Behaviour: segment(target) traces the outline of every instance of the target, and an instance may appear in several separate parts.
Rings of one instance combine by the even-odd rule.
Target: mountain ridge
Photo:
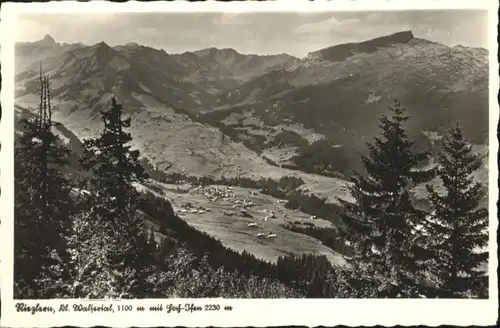
[[[336,45],[325,48],[309,53],[306,57],[313,58],[335,62],[342,61],[357,53],[372,53],[378,50],[378,48],[391,46],[395,44],[405,44],[415,38],[411,30],[407,30],[364,41],[360,42],[353,42]]]
[[[232,49],[206,48],[197,53],[168,54],[166,51],[132,43],[112,47],[103,42],[88,46],[74,46],[70,49],[59,49],[43,68],[51,75],[55,95],[61,102],[60,115],[72,115],[76,110],[94,117],[112,95],[117,96],[129,113],[148,120],[142,113],[152,106],[153,112],[168,110],[188,116],[190,120],[215,127],[258,154],[275,154],[290,150],[283,163],[277,161],[274,165],[291,165],[290,159],[301,154],[310,143],[304,140],[306,134],[336,144],[335,169],[342,171],[346,167],[352,167],[358,152],[363,150],[364,142],[376,134],[376,117],[385,113],[392,97],[398,95],[414,117],[410,127],[412,136],[422,139],[417,143],[422,147],[429,146],[426,138],[420,130],[442,133],[449,121],[455,117],[464,121],[466,134],[481,144],[487,131],[487,50],[457,46],[452,48],[435,42],[415,38],[411,32],[406,31],[348,46],[347,56],[340,62],[320,59],[267,56],[243,55]],[[36,101],[34,96],[39,63],[29,70],[17,69],[16,86],[19,102]],[[274,138],[284,137],[283,133],[299,134],[292,143],[273,142]],[[171,126],[159,124],[147,127],[161,133]],[[368,52],[352,53],[350,49],[368,49]],[[204,165],[216,172],[217,166]],[[150,147],[151,154],[159,153]],[[188,140],[178,140],[184,145]],[[192,169],[204,169],[195,165]],[[88,109],[81,108],[84,103]]]
[[[168,53],[171,55],[182,55],[187,53],[191,53],[202,56],[211,51],[229,51],[244,56],[256,56],[265,57],[285,55],[298,59],[306,59],[310,54],[337,47],[350,46],[362,44],[378,44],[382,41],[391,41],[384,44],[387,46],[393,43],[407,43],[408,41],[413,39],[430,41],[414,36],[412,30],[403,30],[405,31],[395,32],[378,37],[362,41],[354,42],[356,41],[336,44],[308,52],[305,56],[301,57],[294,56],[285,52],[265,54],[249,53],[244,53],[230,47],[225,47],[221,48],[213,47],[204,48],[176,53]],[[15,44],[30,44],[44,41],[49,39],[51,44],[58,44],[50,34],[46,34],[42,39],[33,41],[20,41]],[[130,41],[123,45],[133,45],[155,49],[166,52],[163,48],[159,49],[149,46],[141,45],[134,41]],[[453,46],[449,46],[450,48],[459,47],[488,51],[488,49],[481,47],[475,47],[465,46],[458,44]],[[63,43],[66,44],[77,44],[82,42],[78,42],[76,43]],[[110,47],[117,47],[118,45]]]

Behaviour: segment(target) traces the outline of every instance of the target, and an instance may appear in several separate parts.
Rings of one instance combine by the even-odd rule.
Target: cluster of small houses
[[[201,186],[191,187],[191,192],[194,193],[201,194],[207,198],[210,202],[230,201],[236,197],[230,186],[225,188],[216,186],[205,187]]]
[[[194,207],[190,204],[185,204],[179,211],[179,213],[186,214],[186,213],[197,214],[202,214],[208,212],[210,212],[210,209],[206,209],[201,207],[196,208]]]
[[[210,201],[216,203],[223,201],[229,201],[234,203],[233,207],[236,211],[222,211],[223,216],[237,216],[237,215],[248,218],[254,218],[247,210],[256,204],[247,198],[242,199],[235,199],[236,197],[233,191],[232,187],[224,187],[212,186],[208,187],[196,186],[190,186],[190,192],[200,194],[206,197]],[[182,209],[179,209],[179,213],[186,214],[202,214],[210,211],[210,209],[200,207],[196,207],[188,203],[182,205]],[[268,211],[264,209],[263,212],[267,214],[262,221],[266,221],[277,218],[277,215],[272,211]],[[257,233],[254,237],[261,238],[276,238],[277,235],[271,232],[266,233]],[[261,228],[258,224],[254,222],[246,224],[248,228]],[[285,204],[286,200],[278,200],[278,204]],[[257,195],[258,192],[250,191],[251,195]],[[287,219],[289,217],[283,212],[283,218]],[[310,216],[310,219],[316,219],[316,216]]]

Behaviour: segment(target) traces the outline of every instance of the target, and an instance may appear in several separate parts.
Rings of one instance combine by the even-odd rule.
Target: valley
[[[99,133],[101,124],[99,112],[108,106],[112,96],[116,97],[131,120],[132,144],[157,171],[194,178],[270,180],[277,181],[287,176],[302,179],[302,183],[287,195],[314,197],[324,204],[338,205],[338,199],[353,200],[347,189],[351,170],[362,170],[359,154],[366,152],[366,143],[379,133],[376,119],[387,112],[393,98],[398,97],[409,112],[408,134],[416,141],[416,149],[438,152],[440,146],[431,136],[439,136],[459,118],[465,134],[483,154],[483,161],[487,164],[488,104],[488,66],[486,49],[461,47],[450,47],[431,41],[415,38],[411,32],[406,31],[361,43],[337,46],[312,52],[303,59],[284,54],[264,56],[239,54],[236,50],[211,48],[177,54],[132,43],[113,47],[103,42],[94,45],[58,43],[49,36],[37,42],[21,43],[16,46],[16,102],[18,118],[27,116],[38,105],[37,84],[40,67],[51,79],[54,113],[60,135],[78,151],[80,142]],[[282,201],[257,189],[238,186],[170,184],[150,180],[152,186],[137,186],[168,199],[177,215],[193,227],[221,241],[223,245],[239,252],[245,250],[260,259],[273,262],[281,255],[307,253],[324,255],[335,265],[343,263],[342,256],[315,238],[284,228],[286,224],[336,229],[335,219],[313,218],[310,210],[286,208]],[[424,198],[425,188],[422,184],[412,189],[416,199]],[[487,182],[487,168],[483,165],[478,175],[480,181]],[[220,192],[231,196],[211,199],[211,194]],[[243,202],[252,202],[242,215]],[[156,226],[157,237],[161,239],[160,227]]]
[[[283,228],[287,224],[323,228],[333,228],[332,223],[306,214],[286,208],[283,201],[247,188],[220,186],[214,185],[207,187],[195,187],[191,185],[173,185],[154,183],[156,188],[162,191],[161,196],[166,198],[172,205],[176,214],[193,227],[221,241],[223,245],[239,252],[247,251],[260,259],[273,263],[280,255],[308,253],[318,255],[325,255],[334,265],[342,265],[344,261],[340,254],[330,249],[314,238]],[[158,242],[163,237],[156,226]],[[154,191],[147,187],[141,186],[140,190]]]

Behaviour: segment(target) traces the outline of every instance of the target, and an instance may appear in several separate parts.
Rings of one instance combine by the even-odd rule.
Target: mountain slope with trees
[[[350,190],[355,199],[351,202],[340,199],[342,219],[336,230],[301,230],[319,236],[329,248],[336,244],[327,242],[328,234],[343,241],[350,266],[335,265],[324,256],[309,254],[280,256],[275,263],[260,260],[245,251],[239,253],[223,246],[221,242],[192,227],[175,215],[169,202],[153,193],[141,194],[134,185],[146,182],[145,168],[139,160],[140,151],[131,149],[131,121],[122,105],[112,98],[109,106],[101,112],[101,133],[84,141],[80,168],[89,174],[75,181],[69,180],[62,169],[71,153],[53,132],[49,77],[40,76],[41,89],[39,106],[16,141],[16,200],[15,223],[16,247],[15,292],[17,298],[115,298],[166,297],[314,297],[457,297],[486,298],[485,278],[480,266],[486,259],[485,253],[472,254],[474,246],[486,246],[486,212],[479,205],[481,187],[471,181],[471,174],[478,166],[477,158],[469,154],[471,148],[458,129],[450,131],[451,138],[446,139],[437,170],[447,192],[439,194],[429,187],[430,203],[440,210],[429,213],[415,207],[409,196],[410,186],[433,178],[434,169],[424,169],[417,165],[428,155],[411,149],[413,144],[405,130],[408,118],[398,102],[391,110],[392,117],[381,116],[382,136],[369,145],[369,155],[361,158],[367,170],[354,176]],[[163,223],[164,240],[158,245],[153,232],[148,233],[141,213]],[[304,182],[289,178],[280,182],[275,191],[268,187],[261,191],[289,196],[287,188]],[[450,266],[443,267],[438,260],[444,254]],[[455,220],[450,220],[450,210]]]
[[[459,46],[451,47],[417,38],[406,32],[359,43],[335,46],[298,59],[285,55],[268,56],[242,55],[231,49],[209,49],[177,55],[132,43],[111,47],[103,42],[93,45],[59,44],[49,37],[37,42],[17,44],[20,65],[16,66],[16,116],[29,118],[25,124],[16,123],[16,253],[16,292],[19,297],[263,297],[396,297],[487,298],[486,210],[488,123],[488,71],[487,50]],[[178,205],[201,200],[193,191],[206,191],[209,185],[239,186],[256,200],[279,202],[285,216],[273,223],[284,236],[297,236],[293,254],[285,254],[286,241],[269,231],[280,253],[259,255],[259,241],[238,247],[217,238],[218,215],[230,205],[236,213],[242,201],[211,207],[214,211],[197,219],[178,213]],[[183,201],[167,200],[171,195],[162,183],[186,185],[191,191],[174,195]],[[241,210],[232,233],[247,233],[241,228],[254,210]],[[341,266],[330,255],[346,257],[348,265]],[[51,79],[40,76],[40,61]],[[388,109],[393,98],[399,99],[405,108],[398,103]],[[448,129],[459,120],[461,129]],[[307,241],[302,250],[297,248],[299,241]],[[290,153],[275,161],[281,151]],[[146,179],[146,172],[159,183]],[[270,212],[264,221],[275,219]],[[54,236],[46,241],[40,234]]]
[[[325,136],[328,142],[339,147],[334,156],[339,159],[332,164],[336,171],[347,172],[350,167],[361,168],[356,160],[358,151],[362,151],[365,142],[378,133],[372,123],[382,114],[387,114],[387,104],[396,98],[405,103],[413,120],[408,127],[408,132],[421,150],[429,148],[432,142],[428,137],[429,132],[442,135],[456,118],[462,122],[464,135],[477,145],[487,144],[488,126],[488,51],[480,48],[469,48],[461,46],[450,47],[414,37],[409,33],[391,35],[360,43],[336,46],[312,53],[298,64],[286,70],[274,72],[246,83],[219,96],[220,103],[230,103],[217,112],[206,113],[203,119],[218,125],[236,135],[250,136],[255,127],[245,126],[244,119],[249,113],[266,126],[277,126],[286,130],[292,125],[301,125],[306,129],[313,129],[319,134]],[[295,144],[299,148],[295,165],[307,157],[310,148]],[[339,52],[342,47],[350,50],[338,58],[334,56],[328,61],[328,52]],[[277,82],[268,85],[258,82],[267,77]],[[243,120],[243,126],[225,121],[231,116],[231,122]],[[256,145],[256,149],[266,148],[265,141]],[[306,167],[301,163],[299,168]]]
[[[440,137],[455,118],[461,119],[465,136],[479,149],[487,143],[488,110],[487,95],[487,50],[459,46],[451,48],[440,44],[412,37],[407,33],[403,39],[395,35],[369,41],[369,51],[360,46],[356,52],[337,62],[310,57],[297,60],[283,56],[247,56],[228,49],[213,49],[189,54],[173,55],[160,50],[131,43],[122,46],[110,47],[103,42],[92,46],[78,45],[60,54],[53,53],[43,60],[44,68],[52,76],[54,117],[81,138],[93,137],[99,128],[99,112],[115,94],[131,116],[133,143],[158,169],[215,177],[247,176],[256,180],[269,177],[276,180],[284,176],[299,176],[307,182],[301,190],[335,202],[335,193],[344,193],[343,186],[350,173],[350,168],[363,169],[357,159],[358,153],[364,151],[364,143],[378,133],[372,122],[382,114],[387,114],[387,106],[395,95],[405,103],[412,118],[407,132],[419,150],[438,151],[441,145],[430,136]],[[17,104],[23,107],[36,107],[36,78],[39,62],[16,75]],[[253,61],[261,74],[245,82],[235,76],[250,73]],[[225,85],[209,91],[210,79],[214,79]],[[230,98],[245,102],[250,95],[252,102],[233,107]],[[17,45],[25,48],[23,56],[29,58],[31,43]],[[65,48],[57,43],[43,41],[52,47]],[[207,81],[191,78],[193,74]],[[172,142],[163,142],[168,137]]]

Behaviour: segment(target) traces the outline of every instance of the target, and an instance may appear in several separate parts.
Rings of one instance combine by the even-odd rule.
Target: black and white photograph
[[[53,13],[34,12],[17,14],[13,42],[13,107],[1,105],[12,119],[13,188],[7,187],[2,173],[2,195],[12,192],[13,218],[3,217],[3,228],[11,223],[12,245],[2,245],[13,254],[9,285],[12,300],[88,300],[209,299],[455,299],[485,301],[497,298],[496,261],[492,264],[490,228],[497,212],[490,193],[496,189],[497,166],[490,151],[499,109],[491,109],[490,52],[496,53],[487,9],[416,10],[220,12],[99,12],[80,14],[75,3],[75,12]],[[2,126],[2,152],[6,145]]]

